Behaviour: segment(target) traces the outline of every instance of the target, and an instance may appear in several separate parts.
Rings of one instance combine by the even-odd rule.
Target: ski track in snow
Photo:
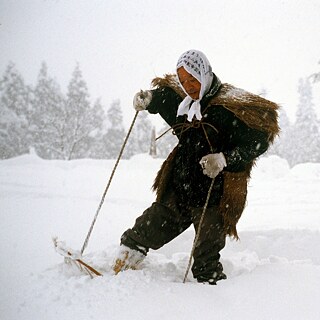
[[[320,164],[303,164],[290,169],[285,161],[277,157],[261,158],[254,170],[249,188],[248,204],[238,226],[240,241],[228,239],[226,247],[221,251],[221,260],[228,278],[214,286],[199,284],[194,281],[190,272],[186,283],[182,284],[195,232],[190,228],[173,241],[157,251],[151,251],[138,270],[129,270],[116,276],[112,275],[110,270],[122,232],[133,224],[135,219],[154,199],[151,189],[152,181],[163,160],[150,158],[146,155],[139,155],[128,161],[121,161],[93,231],[84,259],[105,275],[94,279],[80,273],[78,269],[63,262],[63,257],[54,252],[51,237],[56,235],[71,248],[80,249],[87,233],[114,164],[114,161],[80,160],[67,162],[61,161],[45,161],[31,155],[0,162],[0,208],[2,227],[0,238],[1,265],[0,318],[5,320],[52,319],[189,319],[320,319],[318,303],[320,291],[320,222],[318,193],[320,185]]]

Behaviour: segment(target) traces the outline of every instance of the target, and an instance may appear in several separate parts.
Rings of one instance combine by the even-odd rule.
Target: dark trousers
[[[125,231],[121,238],[121,243],[132,249],[140,251],[146,255],[150,248],[154,250],[158,249],[175,238],[184,231],[192,224],[197,231],[203,209],[202,207],[198,208],[191,207],[182,209],[177,207],[171,196],[171,200],[167,202],[154,202],[141,216],[137,218],[135,224],[132,228]],[[193,255],[194,261],[192,268],[193,276],[198,279],[212,278],[213,273],[217,271],[217,267],[221,268],[219,261],[220,256],[219,252],[225,245],[225,235],[222,229],[223,221],[221,216],[218,212],[218,206],[213,207],[208,207],[206,211],[200,232],[200,236]]]

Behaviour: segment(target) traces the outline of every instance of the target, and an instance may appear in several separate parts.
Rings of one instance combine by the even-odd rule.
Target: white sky
[[[151,79],[169,72],[174,72],[176,62],[181,53],[191,48],[198,49],[206,54],[215,72],[223,82],[228,82],[252,92],[259,93],[263,87],[267,90],[269,99],[279,103],[285,107],[290,118],[294,117],[298,98],[297,89],[298,79],[320,70],[320,1],[278,0],[226,0],[222,1],[210,0],[122,0],[83,0],[0,0],[0,71],[2,75],[9,61],[14,62],[28,84],[35,84],[42,60],[46,61],[49,69],[49,74],[54,77],[65,91],[75,65],[79,63],[93,101],[100,97],[106,108],[115,99],[120,98],[126,122],[130,120],[134,113],[132,107],[132,98],[136,91],[149,88]],[[315,101],[319,113],[320,105],[317,95],[320,91],[320,84],[314,86]]]

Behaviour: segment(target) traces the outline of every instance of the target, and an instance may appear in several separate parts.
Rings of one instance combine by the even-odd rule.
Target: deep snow
[[[248,204],[238,226],[241,241],[228,240],[226,247],[222,252],[222,260],[228,279],[213,286],[197,284],[189,272],[188,283],[182,284],[195,232],[191,228],[160,250],[150,252],[140,270],[123,272],[116,276],[111,275],[110,268],[122,232],[133,224],[136,217],[155,199],[150,187],[162,161],[142,154],[130,160],[122,160],[115,175],[85,253],[85,259],[104,273],[104,277],[92,279],[63,263],[63,258],[54,251],[51,236],[57,236],[73,249],[80,249],[87,233],[115,161],[80,160],[72,161],[44,161],[32,154],[0,162],[0,206],[1,222],[0,245],[1,261],[0,318],[4,320],[36,319],[154,319],[238,319],[282,319],[320,319],[319,301],[320,291],[320,202],[319,198],[320,182],[320,164],[302,164],[290,169],[285,161],[277,157],[261,158],[254,170],[249,189]]]

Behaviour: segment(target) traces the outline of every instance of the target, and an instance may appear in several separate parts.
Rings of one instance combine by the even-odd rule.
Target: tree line
[[[273,146],[269,149],[268,154],[274,154],[286,159],[291,167],[299,163],[314,162],[320,162],[320,122],[316,112],[316,107],[314,103],[313,92],[313,86],[319,85],[319,73],[305,78],[300,78],[298,84],[298,89],[299,99],[296,112],[295,121],[291,123],[284,108],[281,107],[279,111],[279,122],[281,131]]]
[[[58,83],[49,75],[46,63],[42,62],[35,86],[27,85],[13,63],[10,62],[0,80],[0,159],[6,159],[33,152],[43,159],[60,159],[67,160],[84,158],[111,159],[117,158],[127,132],[124,126],[120,100],[114,100],[108,108],[103,107],[99,99],[91,102],[88,88],[78,64],[74,68],[65,95],[62,91]],[[320,72],[314,74],[307,78],[301,78],[298,85],[299,102],[297,108],[295,122],[291,124],[284,108],[279,109],[279,118],[281,133],[267,153],[277,155],[287,160],[291,166],[305,162],[320,162],[320,123],[316,113],[313,98],[313,87],[320,84]],[[155,137],[168,129],[166,124],[156,133],[147,112],[140,112],[125,150],[123,157],[127,159],[136,154],[146,153],[165,158],[177,142],[177,138],[169,132],[155,142]],[[260,95],[267,96],[265,92]]]
[[[63,94],[57,82],[49,75],[47,65],[43,62],[40,69],[35,86],[27,85],[13,63],[9,63],[0,81],[0,159],[6,159],[31,152],[35,152],[38,156],[44,159],[62,159],[67,160],[83,158],[112,159],[117,157],[126,135],[120,101],[116,99],[107,109],[103,107],[99,99],[91,103],[87,85],[82,75],[79,65],[76,65],[70,79],[66,94]],[[141,112],[134,127],[123,156],[129,158],[136,154],[149,152],[151,143],[152,125],[147,113]],[[174,143],[176,138],[172,136],[168,139],[162,140],[157,149],[158,156],[165,156]]]

